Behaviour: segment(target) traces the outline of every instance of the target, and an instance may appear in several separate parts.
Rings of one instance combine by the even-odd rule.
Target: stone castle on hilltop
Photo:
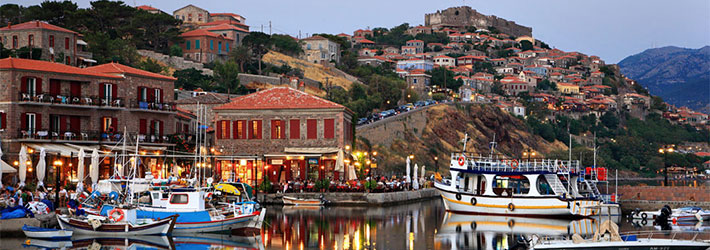
[[[425,14],[425,25],[434,28],[432,29],[455,28],[463,28],[469,26],[486,29],[490,26],[497,28],[501,32],[518,37],[521,36],[532,36],[532,28],[516,24],[515,22],[506,20],[493,15],[489,16],[480,13],[468,6],[462,6],[460,7],[451,7],[442,11],[440,10],[435,13]]]

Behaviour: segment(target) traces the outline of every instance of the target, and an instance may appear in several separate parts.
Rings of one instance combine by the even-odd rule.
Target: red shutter
[[[21,84],[20,88],[22,93],[26,93],[27,91],[27,84],[28,78],[27,76],[23,76],[22,78],[21,76]]]
[[[155,102],[154,97],[155,99],[154,90],[155,89],[150,88],[149,87],[147,91],[148,93],[148,102]]]
[[[281,129],[280,130],[280,137],[281,139],[285,139],[286,138],[285,136],[286,124],[286,120],[281,120],[280,125]]]
[[[99,92],[99,98],[103,99],[104,97],[105,99],[105,87],[106,83],[102,83],[98,86],[100,87]]]
[[[325,119],[324,122],[324,138],[329,139],[335,138],[334,137],[334,119]]]
[[[277,126],[278,120],[271,120],[271,139],[278,139],[279,137],[277,135]]]
[[[228,121],[224,121],[224,139],[228,139],[231,138],[230,135],[230,122]]]
[[[118,98],[117,97],[117,87],[118,87],[116,83],[112,84],[112,99]]]
[[[61,84],[59,80],[51,79],[50,80],[50,86],[49,94],[53,96],[60,95],[61,89]],[[72,91],[73,89],[73,84],[72,86]]]
[[[113,117],[111,119],[111,127],[112,127],[114,132],[118,132],[118,127],[117,118]]]
[[[291,120],[290,121],[289,127],[290,131],[290,139],[300,139],[300,120],[296,119],[293,119]]]
[[[59,132],[63,133],[67,131],[67,126],[66,116],[60,116],[59,119],[60,130]]]
[[[147,134],[147,120],[145,119],[140,119],[139,122],[139,133],[145,135]]]
[[[158,89],[160,96],[159,100],[157,100],[161,103],[163,103],[163,93],[162,89]]]
[[[255,139],[262,139],[262,130],[263,132],[262,125],[262,120],[258,120],[256,121],[257,123],[257,138]]]
[[[22,118],[21,121],[21,127],[23,130],[27,130],[27,113],[22,113],[21,118]]]
[[[253,127],[256,122],[257,121],[252,120],[247,122],[247,138],[250,139],[255,139],[254,132],[256,131],[253,131]]]
[[[233,134],[232,135],[233,139],[241,139],[239,138],[238,123],[240,121],[233,121],[232,124],[233,124],[232,131]]]
[[[164,133],[164,123],[161,121],[157,121],[159,126],[159,136],[162,137]]]
[[[308,119],[307,122],[307,138],[310,139],[317,139],[317,120],[313,119]]]
[[[0,113],[0,129],[6,129],[7,120],[7,116],[6,113],[2,112],[4,113]]]
[[[70,116],[69,119],[70,120],[71,132],[76,133],[80,133],[81,129],[80,122],[80,117],[76,116]]]
[[[38,131],[42,130],[42,123],[41,114],[37,113],[36,114],[36,130]]]
[[[141,94],[144,87],[140,87],[139,85],[137,93],[137,99],[135,99],[139,102],[144,101],[141,98]]]
[[[81,83],[79,82],[73,81],[72,83],[71,81],[70,88],[71,96],[76,97],[82,96],[81,95]]]
[[[222,126],[222,122],[224,121],[220,120],[216,123],[216,131],[217,135],[216,136],[217,139],[222,139],[222,132],[221,134]]]
[[[36,92],[38,93],[42,93],[42,78],[37,77],[36,80]]]

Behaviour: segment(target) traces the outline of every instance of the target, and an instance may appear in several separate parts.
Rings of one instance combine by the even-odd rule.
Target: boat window
[[[163,193],[162,196],[163,199],[167,199],[169,196],[169,194],[167,193]]]
[[[151,197],[155,200],[161,199],[160,198],[160,197],[159,193],[153,193],[152,196],[154,197]]]
[[[542,195],[553,194],[555,194],[546,179],[543,175],[539,175],[541,176],[538,176],[537,185],[538,192]]]
[[[186,194],[173,194],[170,200],[170,203],[173,204],[187,204],[188,202],[188,195]]]
[[[502,175],[495,177],[492,184],[494,193],[499,196],[507,196],[513,194],[526,194],[529,192],[530,186],[529,180],[524,176],[515,175],[507,176]]]

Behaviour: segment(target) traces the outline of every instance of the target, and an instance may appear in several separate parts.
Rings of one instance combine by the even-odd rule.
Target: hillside
[[[382,171],[386,172],[404,169],[405,157],[411,154],[415,156],[414,163],[426,165],[429,170],[433,170],[434,156],[439,158],[438,166],[442,169],[447,169],[451,152],[461,151],[464,134],[468,133],[470,139],[467,145],[467,151],[472,153],[486,155],[490,153],[489,144],[495,135],[499,153],[509,156],[520,157],[523,151],[531,147],[540,157],[555,150],[566,150],[567,146],[558,141],[551,143],[536,135],[529,132],[524,121],[509,114],[492,105],[462,104],[455,105],[438,105],[425,109],[412,111],[395,117],[388,121],[360,127],[356,134],[359,140],[359,148],[368,148],[367,144],[373,145],[373,149],[388,156],[378,162]]]
[[[303,71],[305,77],[325,84],[326,80],[334,86],[339,86],[345,89],[349,89],[353,81],[358,81],[355,77],[343,73],[336,69],[325,67],[323,65],[311,63],[306,61],[285,55],[274,51],[271,51],[263,56],[263,61],[267,63],[279,66],[286,64],[291,67]]]
[[[710,45],[697,49],[682,48],[671,46],[659,48],[650,49],[638,54],[630,56],[622,60],[619,64],[622,73],[631,78],[636,80],[649,89],[650,93],[661,96],[666,102],[679,106],[687,106],[695,110],[710,111],[710,65]]]

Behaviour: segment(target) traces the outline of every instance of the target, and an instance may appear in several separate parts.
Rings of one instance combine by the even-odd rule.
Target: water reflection
[[[248,237],[235,236],[220,234],[194,234],[190,235],[175,235],[171,237],[165,236],[136,236],[116,238],[110,237],[82,236],[73,236],[71,241],[48,241],[36,239],[29,239],[22,245],[26,247],[42,249],[89,249],[93,250],[100,249],[114,249],[118,250],[125,249],[149,249],[156,250],[167,249],[171,250],[206,249],[264,249],[264,245],[259,235]],[[1,249],[18,249],[16,248],[8,248],[4,245]]]

